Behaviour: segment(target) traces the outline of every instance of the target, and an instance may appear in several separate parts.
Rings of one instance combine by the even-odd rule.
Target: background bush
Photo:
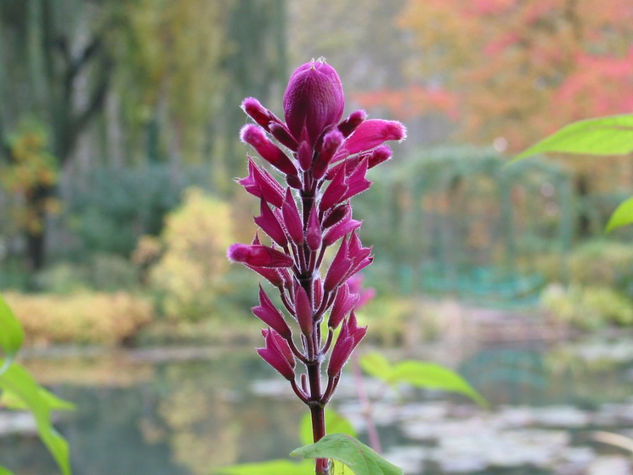
[[[84,262],[78,263],[67,261],[58,262],[39,273],[36,279],[38,289],[47,292],[58,294],[65,294],[85,290],[91,290],[103,292],[111,292],[119,290],[125,290],[129,291],[138,287],[139,283],[139,272],[137,268],[132,262],[117,255],[107,254],[97,254],[90,257]]]
[[[611,287],[624,293],[633,298],[633,248],[630,244],[610,241],[599,240],[597,241],[590,241],[580,246],[570,255],[569,266],[570,282],[575,284],[590,285],[596,285]]]
[[[151,300],[121,292],[110,294],[84,292],[70,295],[22,294],[8,291],[4,297],[22,324],[28,339],[33,344],[70,343],[115,345],[128,340],[143,326],[150,322],[154,316]]]
[[[543,292],[542,301],[544,306],[555,320],[586,330],[596,330],[613,324],[620,325],[633,325],[633,304],[630,299],[611,288],[602,286],[586,286],[572,285],[567,288],[557,285],[551,285]]]
[[[231,210],[228,204],[205,193],[200,188],[189,188],[185,193],[182,205],[167,216],[164,229],[157,241],[150,239],[142,240],[134,255],[136,262],[142,265],[148,261],[155,260],[148,270],[148,283],[158,296],[162,312],[170,318],[194,321],[211,316],[218,308],[217,303],[219,295],[225,295],[231,290],[230,280],[225,279],[230,267],[226,257],[226,250],[233,241]],[[157,252],[161,252],[159,257],[153,256]]]

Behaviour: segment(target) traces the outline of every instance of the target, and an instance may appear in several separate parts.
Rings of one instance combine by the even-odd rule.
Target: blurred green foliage
[[[179,204],[182,191],[197,175],[199,180],[204,178],[194,172],[177,172],[167,164],[155,164],[133,168],[102,168],[94,170],[86,179],[85,183],[78,183],[71,191],[70,213],[71,225],[81,244],[83,253],[113,253],[128,257],[134,249],[139,238],[145,234],[158,235],[162,228],[165,215]]]
[[[569,257],[569,282],[587,285],[602,285],[623,293],[633,299],[633,247],[629,244],[603,240],[597,240],[584,243],[572,252]]]
[[[140,283],[139,279],[140,271],[130,260],[117,255],[107,254],[94,254],[78,263],[69,261],[62,261],[47,267],[36,276],[37,287],[42,291],[57,294],[69,294],[74,292],[87,290],[107,292],[122,290],[130,291],[139,288]]]
[[[610,287],[628,297],[633,299],[633,249],[629,244],[603,239],[595,239],[580,244],[574,248],[564,257],[559,254],[544,254],[537,256],[532,264],[534,268],[544,275],[548,282],[559,283],[566,283],[585,286],[601,286]]]
[[[550,313],[554,320],[571,325],[584,330],[599,330],[611,325],[633,325],[633,301],[611,288],[603,286],[589,286],[585,287],[573,285],[566,288],[556,285],[548,287],[543,293],[542,298],[543,305]]]
[[[633,325],[633,248],[627,244],[601,239],[586,242],[571,251],[565,260],[566,265],[561,265],[560,255],[540,256],[535,266],[546,275],[548,281],[553,283],[543,291],[541,300],[545,308],[555,320],[587,330],[596,330],[611,325]]]

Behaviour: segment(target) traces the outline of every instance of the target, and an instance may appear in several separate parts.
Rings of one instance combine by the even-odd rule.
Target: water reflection
[[[304,409],[250,348],[238,350],[167,350],[63,355],[34,355],[25,362],[39,380],[51,386],[61,396],[77,403],[77,412],[61,415],[57,425],[70,441],[75,474],[205,474],[222,465],[284,457],[298,444],[297,426]],[[509,450],[518,455],[517,446],[536,447],[537,440],[567,441],[565,445],[577,459],[608,450],[591,444],[578,430],[603,427],[620,429],[633,422],[633,405],[629,399],[633,349],[629,343],[618,342],[618,352],[600,351],[595,341],[591,347],[575,344],[515,348],[491,346],[466,352],[457,367],[493,405],[494,411],[488,416],[458,397],[442,397],[417,390],[389,396],[377,407],[384,446],[396,456],[414,458],[419,469],[425,456],[427,470],[444,471],[434,458],[443,447],[465,464],[475,462],[455,456],[472,445],[467,429],[478,424],[505,424],[504,441],[516,448]],[[37,439],[27,435],[0,436],[0,461],[20,474],[56,473],[54,464]],[[334,403],[354,419],[354,385],[343,386]],[[534,465],[532,472],[516,472],[517,466],[508,465],[497,473],[551,473]],[[500,444],[491,431],[487,439],[480,434],[479,443]],[[478,458],[469,474],[488,461]],[[544,453],[535,449],[524,456]],[[605,355],[619,356],[611,362]],[[617,343],[605,342],[608,349]]]

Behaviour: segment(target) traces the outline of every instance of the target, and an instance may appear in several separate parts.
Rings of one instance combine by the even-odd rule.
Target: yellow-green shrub
[[[542,297],[543,305],[554,319],[586,330],[595,330],[611,324],[622,325],[633,325],[633,304],[631,300],[609,287],[599,286],[584,286],[572,285],[567,288],[557,285],[550,285],[544,291]]]
[[[569,261],[570,282],[576,284],[606,286],[618,289],[632,295],[630,286],[633,279],[633,247],[629,244],[606,241],[592,241],[583,245],[571,254]]]
[[[548,282],[566,282],[572,285],[593,286],[602,286],[614,288],[633,298],[633,248],[630,244],[601,239],[586,242],[575,248],[565,257],[559,253],[543,254],[532,258],[523,266],[529,271],[536,271],[542,274]]]
[[[117,344],[134,335],[140,328],[151,320],[153,315],[153,308],[149,300],[121,292],[112,294],[100,293],[82,293],[66,295],[36,294],[24,294],[9,292],[3,295],[23,326],[28,340],[33,344],[68,343],[90,343]]]
[[[159,239],[163,252],[156,264],[152,266],[149,272],[149,283],[161,296],[163,312],[169,317],[178,319],[197,320],[208,316],[217,309],[217,297],[225,291],[225,279],[229,266],[226,256],[226,250],[233,241],[230,208],[228,204],[206,194],[198,188],[186,189],[183,205],[168,215],[163,232]]]

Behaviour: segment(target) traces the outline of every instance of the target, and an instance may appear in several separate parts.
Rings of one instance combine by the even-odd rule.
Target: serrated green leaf
[[[399,383],[407,383],[418,387],[443,390],[453,392],[457,392],[470,398],[483,407],[488,406],[483,397],[475,390],[470,385],[465,379],[455,372],[443,366],[433,363],[421,362],[410,360],[396,364],[390,376],[390,382]]]
[[[384,381],[388,380],[392,370],[392,367],[388,360],[381,354],[376,352],[372,352],[361,357],[360,362],[361,368],[368,374]]]
[[[4,372],[11,363],[17,352],[20,348],[24,338],[24,334],[21,325],[0,294],[0,348],[4,354],[4,360],[0,367],[0,375]]]
[[[308,460],[298,463],[285,460],[273,460],[267,462],[244,464],[221,468],[214,472],[220,475],[314,475],[314,463]]]
[[[55,460],[62,473],[67,475],[71,473],[69,457],[69,449],[66,441],[53,427],[51,421],[51,410],[49,406],[52,400],[42,397],[42,389],[25,369],[18,364],[14,363],[0,376],[0,389],[10,392],[14,396],[20,399],[25,406],[31,411],[35,419],[38,432],[42,440]]]
[[[356,437],[356,431],[349,421],[344,417],[332,409],[325,409],[325,424],[328,432],[337,433],[341,433]],[[300,439],[302,444],[307,445],[313,442],[313,437],[311,417],[310,413],[308,411],[303,417],[300,424]]]
[[[588,119],[576,122],[566,126],[517,155],[513,160],[518,160],[533,155],[550,152],[590,155],[623,155],[633,152],[633,114],[626,114]]]
[[[293,456],[300,456],[313,459],[322,458],[332,459],[340,461],[352,470],[355,475],[402,475],[403,471],[383,458],[369,447],[349,435],[343,434],[328,434],[316,443],[296,449],[290,454]]]
[[[632,197],[619,204],[618,206],[612,214],[606,227],[605,228],[605,232],[608,233],[617,228],[625,226],[633,223],[633,197]]]
[[[0,475],[13,475],[13,472],[1,466],[0,467]]]

